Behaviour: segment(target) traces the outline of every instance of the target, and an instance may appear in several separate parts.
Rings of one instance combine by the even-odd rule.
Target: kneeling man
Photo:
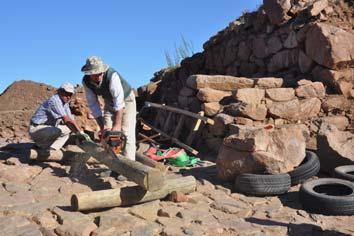
[[[75,121],[70,109],[69,104],[71,98],[75,91],[73,85],[69,83],[63,83],[55,94],[41,104],[32,117],[30,121],[29,132],[30,136],[33,140],[38,148],[44,150],[58,150],[63,147],[65,143],[68,139],[71,131],[84,137],[84,139],[89,139],[89,136],[82,131],[80,129]]]

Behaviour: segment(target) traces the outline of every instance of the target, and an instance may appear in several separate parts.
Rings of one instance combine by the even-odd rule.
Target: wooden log
[[[183,110],[178,108],[165,105],[158,104],[149,102],[145,102],[145,106],[148,107],[152,107],[164,110],[171,111],[176,113],[183,114],[188,116],[193,117],[197,119],[200,119],[205,122],[211,125],[213,125],[215,121],[207,117],[201,116],[195,113],[189,111]]]
[[[42,162],[71,162],[79,152],[70,151],[52,150],[45,151],[45,150],[30,149],[29,152],[29,160],[33,161]],[[99,162],[93,158],[91,156],[86,163],[91,164],[98,164]]]
[[[90,154],[94,158],[101,163],[105,165],[112,170],[126,177],[130,180],[134,182],[143,188],[150,191],[154,191],[161,188],[164,183],[164,174],[156,169],[145,165],[139,162],[128,159],[120,155],[116,155],[113,151],[105,151],[102,147],[95,143],[85,141],[79,144],[79,145],[85,152]]]
[[[97,191],[76,194],[72,195],[71,200],[71,206],[73,210],[78,211],[107,208],[109,207],[124,206],[136,204],[155,200],[165,198],[169,194],[174,191],[182,192],[186,194],[195,191],[196,185],[196,181],[193,176],[181,177],[172,176],[174,177],[166,179],[164,186],[158,190],[153,192],[147,191],[138,186],[133,186],[121,188]]]
[[[156,128],[144,121],[140,118],[140,119],[144,124],[148,126],[156,132],[161,134],[161,135],[166,137],[168,138],[174,143],[178,145],[188,151],[194,155],[197,155],[198,153],[198,151],[187,145],[183,143],[177,139],[173,137],[172,137],[161,130],[157,128]]]
[[[140,162],[140,163],[144,164],[153,168],[155,168],[163,172],[164,173],[166,173],[168,169],[168,167],[164,165],[164,164],[151,159],[145,155],[141,153],[136,153],[136,161]]]

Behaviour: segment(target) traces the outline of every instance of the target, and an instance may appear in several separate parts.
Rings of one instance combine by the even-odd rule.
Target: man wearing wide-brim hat
[[[30,136],[33,140],[39,150],[47,151],[54,150],[58,150],[63,147],[63,146],[68,139],[71,132],[73,132],[84,137],[84,139],[89,140],[89,136],[82,131],[81,131],[74,118],[69,107],[69,103],[75,91],[74,86],[69,83],[63,83],[57,91],[58,92],[43,102],[35,112],[31,118],[30,122],[29,131]]]
[[[132,88],[126,80],[115,70],[106,64],[98,56],[92,56],[87,58],[85,65],[83,66],[81,70],[84,74],[83,81],[83,86],[85,90],[88,105],[101,130],[101,135],[106,130],[117,131],[121,131],[127,136],[127,143],[123,155],[131,160],[135,160],[135,150],[136,152],[135,140],[136,108],[135,95]],[[103,111],[101,110],[98,96],[102,96],[104,100],[104,107]]]

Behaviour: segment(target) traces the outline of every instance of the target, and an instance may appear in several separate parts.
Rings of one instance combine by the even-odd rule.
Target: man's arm
[[[115,111],[115,118],[113,122],[112,132],[113,131],[121,131],[122,127],[122,123],[123,111],[124,109],[123,108],[117,111]]]
[[[61,119],[64,123],[66,125],[67,125],[70,130],[76,133],[80,132],[80,128],[79,127],[75,121],[70,109],[69,104],[65,104],[64,106],[58,95],[57,97],[52,97],[54,98],[49,101],[49,110],[48,110],[52,116],[55,120]]]
[[[80,133],[81,131],[81,130],[75,121],[76,120],[71,119],[70,116],[66,115],[64,115],[63,118],[63,120],[66,126],[67,125],[70,129],[70,130],[74,132],[75,133]]]
[[[89,88],[83,83],[83,85],[85,92],[87,102],[90,109],[96,121],[99,126],[101,131],[105,130],[104,129],[104,119],[102,115],[102,110],[101,112],[99,101],[97,95]]]

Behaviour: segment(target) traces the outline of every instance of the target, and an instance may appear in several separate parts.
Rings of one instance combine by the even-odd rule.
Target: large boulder
[[[231,116],[223,113],[218,113],[213,119],[214,121],[214,125],[212,125],[208,126],[209,132],[215,136],[224,136],[228,131],[228,125],[233,123],[234,121],[234,117]]]
[[[351,105],[351,100],[345,98],[344,96],[340,95],[330,95],[326,96],[321,106],[323,110],[327,113],[331,112],[335,112],[337,113],[349,110]]]
[[[321,101],[317,98],[309,98],[300,101],[297,99],[285,102],[274,102],[269,106],[269,110],[268,111],[271,116],[275,118],[281,118],[289,120],[304,120],[313,117],[318,116],[316,115],[320,112],[321,106]]]
[[[218,102],[224,98],[225,97],[231,96],[231,92],[218,90],[207,88],[203,88],[199,90],[197,94],[198,99],[203,102]]]
[[[260,88],[266,89],[273,88],[278,88],[282,87],[283,83],[283,79],[282,78],[270,77],[265,77],[261,78],[257,78],[256,80],[256,84],[255,87]]]
[[[222,106],[217,102],[211,102],[209,103],[204,103],[201,105],[201,109],[204,111],[206,116],[213,116],[217,114],[218,114],[218,113],[222,108]]]
[[[273,88],[271,89],[267,89],[266,92],[266,97],[267,97],[274,101],[280,102],[289,101],[295,98],[295,92],[293,88]]]
[[[244,173],[260,173],[265,169],[257,163],[250,152],[246,152],[238,151],[234,149],[223,144],[220,148],[216,162],[218,173],[218,177],[223,180],[233,181],[237,175]]]
[[[253,42],[252,48],[254,56],[256,56],[258,58],[263,59],[273,54],[282,49],[282,43],[278,37],[277,36],[273,36],[268,39],[267,40],[264,34],[262,34],[254,39]]]
[[[345,165],[354,165],[354,134],[350,132],[346,131],[340,131],[334,126],[326,123],[322,123],[320,130],[317,137],[317,153],[320,159],[321,165],[321,170],[322,170],[328,173],[332,173],[334,169],[338,166]]]
[[[261,121],[265,120],[267,113],[267,108],[265,104],[256,104],[240,102],[241,103],[232,103],[224,107],[224,113],[235,117],[239,116],[252,119],[252,120],[256,120]]]
[[[303,125],[288,125],[280,126],[276,128],[267,126],[263,128],[259,128],[235,125],[234,124],[232,130],[233,134],[225,138],[216,162],[220,178],[227,180],[232,180],[238,175],[244,173],[252,173],[259,174],[264,172],[265,170],[269,173],[285,173],[292,170],[302,162],[305,156],[306,141],[305,138],[308,134],[307,128]]]
[[[242,88],[244,89],[239,89],[237,90],[232,94],[234,98],[238,101],[243,102],[250,104],[259,104],[264,97],[265,93],[265,90],[257,88]]]
[[[328,1],[326,0],[318,0],[314,2],[312,6],[308,8],[308,11],[311,16],[316,16],[327,7],[328,7]]]
[[[225,91],[231,91],[242,88],[249,88],[253,87],[254,83],[253,79],[249,79],[244,77],[237,77],[221,75],[192,75],[188,77],[187,81],[187,85],[191,88],[195,89],[208,88]]]
[[[306,36],[306,54],[312,59],[319,64],[324,66],[328,68],[334,69],[346,66],[352,64],[354,61],[354,34],[346,31],[342,29],[335,26],[323,23],[315,23],[309,27]]]
[[[349,125],[349,121],[347,117],[345,116],[337,115],[339,116],[327,116],[320,118],[321,125],[323,123],[325,123],[330,124],[335,126],[338,130],[344,131]]]
[[[291,1],[289,0],[264,0],[263,3],[264,9],[269,19],[272,24],[279,25],[283,24],[288,21],[291,17],[286,13],[291,9]]]
[[[312,76],[313,74],[314,79],[322,82],[326,84],[330,89],[333,92],[342,94],[347,97],[350,96],[350,92],[354,84],[354,68],[349,68],[338,70],[334,70],[330,69],[320,66],[316,66],[311,72]]]
[[[313,82],[306,80],[302,80],[297,83],[300,85],[295,91],[297,97],[306,98],[316,97],[323,98],[325,95],[325,88],[322,82]]]
[[[271,57],[269,63],[267,64],[267,68],[269,72],[275,72],[280,71],[284,69],[286,69],[290,67],[298,64],[299,49],[289,49],[287,50],[283,50],[277,53]]]

